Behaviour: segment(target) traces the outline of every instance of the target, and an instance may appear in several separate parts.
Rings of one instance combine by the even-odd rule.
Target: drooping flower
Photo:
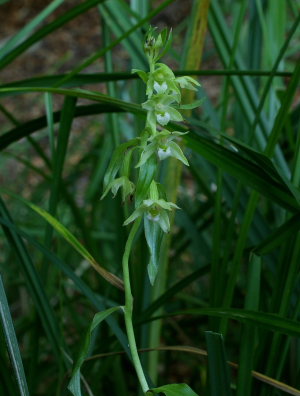
[[[188,160],[183,153],[179,145],[173,141],[186,133],[176,131],[172,132],[165,129],[160,132],[156,133],[154,136],[150,136],[141,148],[142,148],[142,153],[139,161],[136,167],[142,166],[152,155],[156,153],[160,161],[169,157],[173,157],[179,160],[187,166],[189,166]]]
[[[152,96],[152,98],[143,103],[142,106],[145,109],[150,113],[152,113],[149,117],[154,115],[158,123],[163,126],[168,124],[169,121],[182,121],[183,118],[179,111],[170,105],[175,102],[174,96],[165,94],[163,95],[158,95]]]
[[[198,81],[193,78],[189,76],[181,76],[183,77],[178,77],[177,76],[176,81],[180,86],[180,88],[182,88],[197,91],[197,85],[198,87],[201,85]]]
[[[148,220],[158,223],[158,224],[165,233],[169,232],[170,228],[170,223],[169,219],[168,212],[174,209],[180,209],[177,205],[171,202],[168,202],[163,199],[147,199],[143,200],[142,204],[137,208],[135,210],[124,223],[124,225],[128,225],[139,217],[142,216],[146,216]]]
[[[127,197],[133,194],[135,190],[135,185],[129,180],[127,176],[122,176],[120,177],[115,179],[110,182],[106,188],[101,198],[102,199],[107,195],[110,189],[112,193],[114,197],[115,197],[119,189],[122,188],[122,200],[125,201]]]

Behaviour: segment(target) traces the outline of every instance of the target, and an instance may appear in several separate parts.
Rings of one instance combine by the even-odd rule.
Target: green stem
[[[149,389],[149,387],[143,371],[143,370],[138,353],[136,343],[133,326],[132,320],[133,304],[133,298],[132,294],[130,281],[129,262],[129,257],[131,250],[133,241],[138,229],[141,222],[141,218],[138,218],[134,223],[129,234],[125,247],[122,263],[123,269],[123,273],[125,292],[125,305],[124,309],[125,317],[125,322],[129,345],[130,350],[132,358],[133,364],[135,368],[139,381],[144,393],[146,393]]]

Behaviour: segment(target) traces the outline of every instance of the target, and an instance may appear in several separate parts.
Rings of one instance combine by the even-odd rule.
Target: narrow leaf
[[[181,383],[183,384],[172,384],[164,385],[150,390],[146,393],[153,393],[153,392],[157,393],[161,392],[165,394],[167,396],[198,396],[187,384]]]
[[[229,373],[227,360],[225,354],[225,350],[222,335],[217,333],[206,331],[205,336],[207,345],[208,361],[209,387],[210,391],[209,394],[212,396],[229,396],[232,394],[230,388]]]
[[[17,339],[15,333],[13,324],[4,288],[1,275],[0,276],[0,318],[6,342],[7,347],[13,368],[17,380],[19,391],[21,396],[29,396],[29,393],[24,370]]]
[[[148,274],[150,282],[153,286],[158,271],[159,261],[159,256],[162,237],[163,232],[160,227],[156,222],[150,221],[144,215],[144,227],[146,240],[149,248],[150,258],[147,269],[148,269]]]
[[[57,220],[46,211],[43,209],[13,193],[6,190],[0,189],[4,192],[10,195],[19,200],[25,204],[37,213],[47,221],[70,245],[74,247],[77,252],[88,261],[97,272],[105,279],[110,283],[115,286],[122,290],[123,290],[123,281],[116,276],[105,269],[99,265],[91,254],[87,250],[72,233]]]
[[[83,363],[88,354],[89,349],[91,340],[91,335],[94,329],[108,316],[120,309],[122,307],[114,307],[98,313],[94,317],[89,327],[82,346],[79,353],[78,357],[75,362],[72,374],[71,379],[68,385],[68,388],[74,396],[81,396],[80,377],[80,370]]]

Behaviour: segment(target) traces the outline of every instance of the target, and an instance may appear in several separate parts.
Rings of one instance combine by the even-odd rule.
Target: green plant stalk
[[[210,0],[195,0],[193,6],[193,14],[194,16],[186,45],[187,51],[184,58],[184,69],[199,69],[201,62],[207,23],[207,19]],[[152,295],[152,300],[155,300],[165,292],[168,267],[168,254],[171,243],[171,234],[167,234],[164,238],[162,245],[161,252],[160,266],[159,271]],[[176,161],[172,158],[170,158],[165,177],[165,188],[167,196],[172,202],[176,202],[177,198],[177,193],[182,171],[182,165],[180,161]],[[159,344],[162,322],[159,320],[151,324],[150,328],[149,347],[155,347]],[[158,350],[149,355],[148,367],[149,375],[155,383],[157,376],[158,354]],[[183,94],[183,99],[184,103],[188,103],[193,100],[194,92],[186,90]],[[170,214],[170,223],[173,224],[174,220],[174,214]]]
[[[137,232],[141,222],[141,218],[138,218],[134,223],[130,231],[126,244],[122,262],[123,272],[123,276],[125,292],[125,303],[124,310],[126,330],[128,338],[129,346],[132,358],[133,364],[135,368],[139,381],[144,393],[148,391],[149,387],[146,379],[144,373],[140,360],[137,349],[133,326],[132,320],[133,304],[133,298],[131,288],[130,278],[129,263],[129,258],[134,238]]]

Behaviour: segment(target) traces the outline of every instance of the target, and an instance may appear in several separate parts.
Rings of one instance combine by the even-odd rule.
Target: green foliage
[[[116,307],[97,313],[94,317],[89,327],[85,338],[76,360],[74,363],[72,373],[71,379],[67,387],[74,396],[82,396],[81,390],[80,381],[80,370],[82,365],[88,354],[89,348],[90,348],[91,338],[92,333],[98,325],[110,315],[118,310],[121,307]]]
[[[164,1],[157,7],[147,0],[89,0],[69,2],[54,0],[42,8],[31,10],[30,1],[20,14],[13,2],[0,1],[3,29],[0,53],[0,144],[1,190],[0,213],[0,305],[1,319],[0,342],[0,395],[64,395],[75,394],[132,396],[139,393],[138,376],[147,394],[266,396],[299,395],[300,383],[299,289],[300,285],[300,144],[299,89],[300,1],[206,0],[188,2]],[[69,52],[60,46],[60,38],[75,38]],[[15,27],[8,24],[18,17],[25,18]],[[125,307],[120,315],[108,315],[123,307],[126,293]],[[83,44],[84,34],[88,34],[88,45]],[[150,23],[164,28],[149,28]]]

